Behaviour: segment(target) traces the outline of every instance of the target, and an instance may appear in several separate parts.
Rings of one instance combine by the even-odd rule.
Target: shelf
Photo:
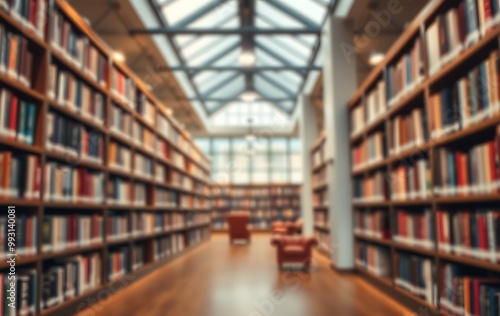
[[[424,248],[423,247],[413,246],[401,243],[393,242],[394,247],[399,250],[410,252],[422,255],[424,256],[433,257],[437,254],[436,253],[434,249],[430,249]]]
[[[0,11],[0,18],[4,21],[6,22],[14,28],[20,33],[32,42],[36,44],[39,47],[45,50],[47,50],[47,45],[44,39],[39,37],[40,36],[36,35],[30,31],[29,32],[25,31],[27,30],[25,26],[14,18],[9,14],[2,9]]]
[[[320,184],[313,186],[313,192],[323,191],[324,190],[328,189],[328,183],[324,183]]]
[[[41,260],[48,260],[57,258],[62,257],[66,257],[81,253],[93,252],[101,250],[104,246],[105,245],[101,242],[90,246],[87,246],[79,248],[74,248],[51,252],[45,252],[40,255]]]
[[[388,159],[384,159],[384,160],[377,162],[361,168],[356,169],[351,172],[352,176],[358,176],[375,170],[387,167],[388,163]]]
[[[365,235],[359,234],[355,234],[355,238],[369,242],[378,244],[383,245],[389,247],[391,247],[393,244],[392,240],[388,239],[383,239],[371,237],[369,237]]]
[[[42,150],[40,147],[28,145],[17,141],[15,140],[11,140],[2,136],[0,136],[0,145],[6,146],[19,150],[28,152],[34,154],[38,154],[39,156],[42,152]]]
[[[64,208],[68,209],[72,208],[74,209],[78,209],[79,211],[87,209],[90,210],[101,210],[106,208],[105,204],[83,203],[61,202],[52,202],[48,201],[50,202],[43,202],[44,207],[47,208]]]
[[[67,165],[74,167],[83,167],[91,169],[103,171],[107,168],[102,164],[83,159],[80,157],[57,152],[53,151],[47,151],[46,153],[47,157],[53,160],[57,160],[63,162]]]
[[[35,264],[39,259],[39,255],[21,256],[17,255],[19,256],[12,257],[15,258],[15,262],[16,266],[21,266]],[[7,256],[7,257],[1,260],[0,263],[0,269],[7,269],[11,266],[10,265],[7,261],[11,256]]]
[[[500,273],[500,263],[493,263],[490,261],[476,259],[460,255],[460,256],[443,252],[438,252],[439,257],[444,260],[465,265],[477,268],[496,272]]]
[[[320,230],[326,232],[330,232],[330,228],[325,226],[315,224],[314,227],[315,229]]]
[[[358,208],[364,208],[383,207],[388,207],[392,204],[388,201],[377,201],[373,202],[354,202],[352,203],[353,207]]]
[[[434,147],[443,146],[447,145],[451,143],[459,141],[466,137],[472,136],[483,131],[487,129],[493,128],[500,124],[500,116],[498,113],[492,117],[479,122],[473,125],[471,125],[466,128],[453,133],[430,141],[432,142]]]
[[[329,160],[325,160],[327,161],[324,161],[317,165],[312,167],[312,172],[315,173],[319,171],[327,166],[329,162]]]
[[[97,130],[105,135],[106,131],[103,125],[98,123],[91,119],[84,117],[70,107],[59,104],[54,100],[49,100],[48,102],[51,108],[70,117],[71,118],[87,126]]]
[[[13,89],[27,96],[40,102],[42,102],[45,100],[45,96],[41,93],[20,83],[19,81],[12,78],[7,75],[0,73],[0,82],[5,84],[9,86]]]
[[[381,277],[370,272],[363,268],[359,266],[356,266],[356,271],[357,271],[364,275],[369,277],[374,280],[392,288],[393,287],[392,280],[386,277]]]
[[[39,200],[18,199],[1,199],[0,197],[0,205],[5,205],[19,207],[31,207],[35,208],[41,206],[42,202]]]
[[[434,198],[433,201],[438,204],[451,204],[474,203],[483,203],[496,202],[500,201],[500,194],[492,194],[490,195],[481,195],[461,196],[439,197]]]

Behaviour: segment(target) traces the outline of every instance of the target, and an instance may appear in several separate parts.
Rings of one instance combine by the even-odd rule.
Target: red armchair
[[[304,268],[309,269],[311,263],[312,257],[312,249],[317,245],[317,241],[314,237],[292,236],[274,236],[271,241],[272,245],[277,247],[277,262],[280,269],[282,269],[284,263],[300,263],[304,265]]]
[[[250,235],[250,231],[249,227],[250,215],[248,212],[229,213],[227,217],[227,221],[229,226],[229,230],[230,244],[236,239],[242,239],[247,240],[248,243],[251,240]]]
[[[284,223],[280,221],[274,222],[272,224],[272,230],[273,234],[280,235],[290,235],[290,236],[301,232],[302,228],[302,219],[298,218],[295,222],[288,222],[290,221],[284,222]]]

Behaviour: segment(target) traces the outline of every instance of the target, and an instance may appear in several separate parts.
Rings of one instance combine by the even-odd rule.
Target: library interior
[[[0,0],[0,316],[402,316],[500,316],[500,0]]]

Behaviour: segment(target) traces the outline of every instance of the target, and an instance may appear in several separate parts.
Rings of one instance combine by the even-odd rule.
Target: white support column
[[[309,95],[301,95],[298,102],[300,117],[299,126],[302,150],[302,161],[303,179],[301,189],[301,208],[303,223],[303,234],[307,236],[313,236],[313,209],[312,186],[312,162],[310,150],[318,134],[317,130],[316,113],[316,108],[312,103]]]
[[[354,267],[354,253],[353,228],[350,157],[348,115],[347,103],[354,93],[356,88],[356,71],[355,60],[348,60],[344,55],[342,47],[353,46],[352,28],[343,20],[332,17],[326,23],[322,40],[322,44],[327,52],[323,68],[324,114],[326,137],[326,157],[332,159],[332,164],[329,164],[327,176],[328,188],[330,236],[330,249],[332,265],[340,270],[348,270]]]

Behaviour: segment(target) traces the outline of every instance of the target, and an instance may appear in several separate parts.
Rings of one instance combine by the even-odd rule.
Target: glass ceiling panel
[[[258,47],[255,48],[256,60],[256,66],[283,66],[283,63],[274,58],[270,55],[268,54]]]
[[[204,94],[211,90],[226,80],[234,76],[235,76],[236,72],[232,71],[223,72],[211,71],[204,71],[195,77],[194,81],[200,88],[200,93]]]
[[[296,54],[305,58],[309,57],[311,53],[311,46],[306,46],[300,42],[292,36],[288,35],[274,35],[272,36],[267,36],[270,40],[282,47],[288,50],[292,51]],[[259,38],[260,36],[255,37]]]
[[[186,52],[185,54],[184,49],[182,50],[188,64],[192,66],[205,64],[206,62],[219,55],[223,52],[241,41],[238,36],[218,36],[210,41],[206,40],[204,35],[201,40],[197,40],[197,44],[190,45],[189,47],[193,47],[194,45],[199,48],[190,54]]]
[[[264,97],[271,98],[288,98],[289,96],[288,94],[260,76],[261,75],[256,75],[254,78],[254,83],[256,91]]]
[[[179,0],[181,1],[176,1],[164,7],[162,10],[163,15],[165,16],[170,26],[174,25],[203,7],[209,3],[213,2],[215,0],[207,0],[187,1]]]
[[[222,98],[222,99],[235,97],[244,91],[245,87],[245,83],[244,76],[240,75],[220,89],[211,94],[210,95],[211,98]]]
[[[228,20],[228,18],[236,16],[238,12],[237,1],[225,1],[224,3],[212,10],[186,27],[191,28],[207,28],[216,26]],[[197,2],[196,0],[192,2]],[[239,23],[236,24],[239,25]]]
[[[218,126],[249,126],[249,118],[252,118],[252,126],[284,126],[290,123],[289,117],[283,112],[277,109],[271,104],[268,102],[255,102],[249,105],[242,102],[232,102],[210,117],[211,123]]]
[[[289,90],[295,91],[294,87],[298,87],[301,82],[302,82],[302,78],[297,72],[293,71],[278,71],[280,72],[272,71],[263,71],[261,73],[277,82],[286,83],[286,86],[291,89]]]
[[[311,20],[316,21],[318,25],[321,23],[324,16],[326,12],[326,7],[323,6],[314,1],[310,0],[292,0],[294,1],[286,0],[274,0],[282,4],[305,16]]]
[[[289,63],[299,66],[304,66],[307,62],[307,56],[303,56],[294,51],[292,51],[288,48],[281,45],[272,40],[270,36],[256,36],[256,42],[264,46],[273,51],[276,55],[281,57],[289,61]]]
[[[214,63],[213,62],[212,66],[226,66],[230,67],[234,66],[235,67],[239,67],[240,65],[238,59],[241,53],[241,49],[239,46],[238,48],[225,55]]]
[[[273,6],[267,3],[263,0],[257,0],[256,9],[257,15],[261,15],[266,17],[270,20],[275,21],[279,24],[280,27],[287,28],[302,28],[305,26],[301,22],[293,18],[289,15],[277,9]]]

